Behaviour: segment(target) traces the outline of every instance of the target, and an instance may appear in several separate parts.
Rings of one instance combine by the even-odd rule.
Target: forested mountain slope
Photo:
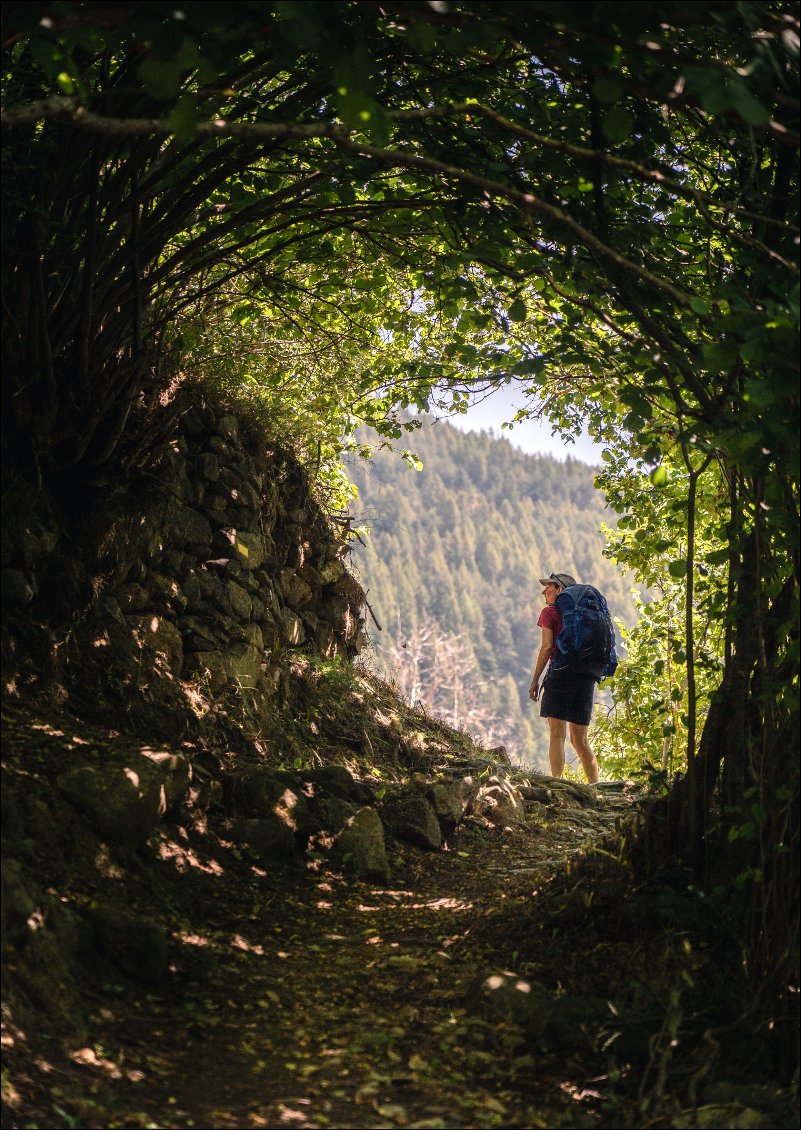
[[[372,627],[375,666],[398,682],[401,691],[483,737],[487,743],[503,742],[520,762],[547,765],[546,731],[529,699],[528,689],[539,638],[536,622],[542,605],[538,578],[558,569],[603,589],[614,616],[629,624],[637,615],[628,580],[604,555],[603,522],[612,524],[615,517],[594,485],[594,470],[580,461],[524,454],[505,439],[486,433],[464,433],[446,422],[426,417],[423,427],[406,441],[424,465],[422,471],[411,470],[397,452],[378,450],[370,462],[358,460],[351,472],[360,494],[354,512],[372,530],[368,544],[353,555],[381,632]]]

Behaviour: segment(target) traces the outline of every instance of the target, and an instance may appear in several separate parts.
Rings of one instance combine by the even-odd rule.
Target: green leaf
[[[636,433],[645,425],[645,420],[639,412],[635,411],[630,411],[624,418],[622,422],[623,427],[628,431],[632,433]]]
[[[765,381],[748,378],[744,384],[743,399],[759,409],[770,408],[782,399],[780,391],[772,387]]]
[[[623,86],[621,81],[616,77],[612,75],[605,75],[596,80],[592,87],[593,93],[599,102],[610,104],[616,103],[623,92]]]
[[[726,373],[738,359],[738,350],[736,345],[727,343],[706,343],[700,348],[706,368],[713,373]]]
[[[178,95],[180,89],[182,78],[180,66],[173,62],[165,62],[153,59],[146,59],[139,65],[139,75],[145,89],[157,99],[166,101],[170,101]]]
[[[705,111],[713,116],[724,113],[730,109],[732,104],[732,99],[730,87],[728,80],[725,76],[706,70],[703,74],[703,89],[701,95],[701,103]]]
[[[668,571],[671,576],[677,579],[685,577],[687,573],[687,563],[685,559],[669,562]]]
[[[758,462],[757,458],[763,439],[761,432],[754,430],[748,430],[743,432],[733,431],[721,432],[718,439],[719,444],[740,464],[746,466],[753,466]]]
[[[602,130],[607,139],[612,142],[620,142],[631,136],[635,123],[634,116],[623,107],[618,106],[613,108],[604,115],[602,121]]]
[[[232,321],[239,325],[245,325],[253,320],[258,314],[258,308],[252,304],[246,304],[232,310],[230,316]]]
[[[668,479],[668,474],[666,468],[662,465],[657,467],[650,473],[649,478],[653,486],[661,489],[667,485]]]
[[[41,67],[47,78],[54,80],[61,70],[65,70],[65,59],[63,53],[57,44],[34,37],[31,43],[31,53],[36,61]]]
[[[623,389],[620,394],[619,399],[630,408],[637,411],[644,418],[649,418],[652,414],[652,408],[649,402],[645,397],[641,389],[635,388],[629,386]]]
[[[710,313],[710,306],[705,300],[698,297],[693,297],[690,301],[690,307],[695,312],[702,315],[706,315]]]
[[[758,127],[764,125],[770,120],[771,114],[754,96],[742,82],[734,82],[730,89],[730,96],[732,105],[747,124]]]
[[[423,463],[415,453],[409,450],[404,450],[401,454],[403,459],[411,469],[418,471],[423,471]]]
[[[176,138],[179,142],[187,143],[194,139],[198,120],[198,112],[196,100],[193,94],[184,93],[180,98],[170,115],[170,123]]]
[[[435,28],[429,23],[422,19],[413,19],[406,30],[406,37],[411,47],[422,54],[428,55],[435,49],[437,42],[437,34]]]
[[[383,108],[362,89],[353,89],[345,85],[338,87],[336,101],[337,111],[343,122],[350,128],[367,134],[376,145],[384,146],[389,138],[390,119]]]
[[[729,547],[723,547],[719,549],[705,554],[705,559],[707,563],[713,565],[724,564],[729,560],[730,552]]]
[[[371,112],[371,116],[365,130],[373,144],[381,148],[386,147],[390,139],[391,127],[391,120],[382,106],[374,101]]]
[[[528,314],[526,305],[522,300],[518,298],[512,304],[507,311],[507,315],[510,320],[514,322],[524,322]]]

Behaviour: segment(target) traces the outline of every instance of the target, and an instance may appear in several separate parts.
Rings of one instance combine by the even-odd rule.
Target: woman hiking
[[[541,716],[547,719],[549,726],[549,760],[552,777],[562,777],[565,764],[565,741],[568,730],[571,743],[580,761],[589,784],[595,784],[599,778],[598,764],[588,741],[588,730],[591,718],[596,679],[592,674],[578,673],[567,670],[554,674],[549,665],[557,653],[556,640],[562,627],[562,618],[555,601],[562,590],[577,583],[571,575],[564,573],[551,573],[547,579],[539,578],[545,605],[537,621],[542,633],[542,639],[529,692],[534,703],[541,699]],[[548,667],[542,684],[539,679]]]

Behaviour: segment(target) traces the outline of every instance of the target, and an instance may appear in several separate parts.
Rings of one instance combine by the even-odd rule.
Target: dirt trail
[[[116,1004],[110,1007],[107,985],[87,1042],[66,1061],[52,1060],[49,1086],[64,1120],[23,1124],[97,1127],[525,1127],[597,1125],[581,1063],[563,1064],[560,1071],[528,1054],[514,1030],[467,1007],[471,985],[510,961],[506,926],[510,905],[517,899],[524,914],[535,890],[611,828],[629,798],[608,793],[596,809],[558,809],[549,823],[528,821],[506,832],[466,827],[445,852],[433,853],[399,848],[394,861],[395,880],[389,889],[348,881],[314,860],[302,875],[271,877],[251,868],[250,879],[211,867],[197,855],[195,913],[175,933],[178,955],[170,992],[141,992],[120,985]]]

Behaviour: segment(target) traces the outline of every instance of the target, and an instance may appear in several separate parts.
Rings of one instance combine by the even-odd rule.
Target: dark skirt
[[[549,673],[543,685],[541,697],[541,716],[547,718],[555,718],[578,725],[586,726],[590,725],[596,681],[593,675],[577,674],[564,671],[557,674]]]

